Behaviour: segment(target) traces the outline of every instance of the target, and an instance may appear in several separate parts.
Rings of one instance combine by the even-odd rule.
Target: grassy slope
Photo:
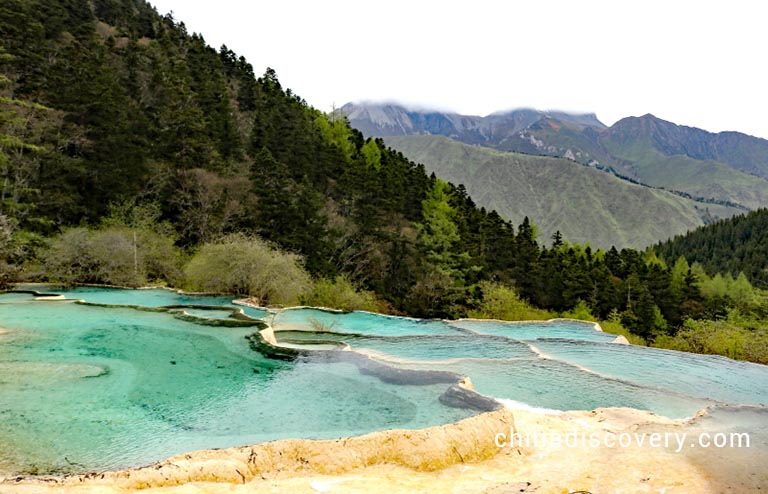
[[[649,143],[637,142],[628,147],[622,147],[608,141],[603,141],[603,145],[615,156],[632,162],[631,168],[627,169],[628,174],[636,176],[641,182],[673,190],[683,191],[697,197],[705,197],[736,202],[751,209],[765,207],[768,202],[768,180],[735,169],[718,161],[706,160],[698,160],[682,155],[668,156],[654,149]]]
[[[575,129],[558,122],[550,121],[528,131],[553,149],[538,149],[528,142],[518,138],[510,138],[492,147],[505,151],[523,150],[532,154],[542,154],[562,156],[568,148],[574,153],[577,161],[586,162],[590,158],[595,159],[604,165],[612,166],[624,174],[635,177],[641,182],[657,187],[686,192],[693,196],[735,202],[752,209],[768,206],[768,179],[744,172],[720,161],[695,159],[684,155],[667,155],[657,149],[649,136],[638,136],[630,143],[622,144],[605,137],[592,141],[579,129]],[[754,158],[755,167],[760,164],[760,158]]]
[[[704,205],[665,192],[631,184],[608,174],[563,159],[498,152],[487,148],[467,145],[441,136],[403,136],[387,138],[387,143],[413,160],[424,164],[429,171],[457,184],[463,183],[478,205],[497,210],[503,217],[518,223],[527,215],[538,225],[542,236],[548,238],[555,230],[560,230],[569,242],[588,243],[596,247],[643,247],[702,225],[707,208],[713,216],[730,217],[736,210],[715,205]]]

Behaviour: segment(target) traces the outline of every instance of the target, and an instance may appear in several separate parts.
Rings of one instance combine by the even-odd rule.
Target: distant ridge
[[[618,177],[683,194],[706,202],[740,206],[744,209],[751,210],[768,206],[768,141],[737,132],[712,133],[701,129],[677,125],[649,114],[622,119],[608,128],[593,114],[570,114],[565,112],[524,109],[497,112],[485,117],[470,116],[427,110],[409,110],[393,103],[385,104],[346,104],[342,109],[347,115],[351,124],[368,136],[388,137],[410,135],[441,135],[468,144],[484,146],[495,150],[565,158],[609,172]]]
[[[542,111],[531,109],[518,109],[495,112],[485,117],[465,115],[434,110],[413,109],[394,103],[366,103],[360,104],[348,103],[340,109],[348,118],[351,124],[359,130],[367,137],[375,136],[380,137],[421,134],[442,135],[474,144],[493,144],[505,135],[525,130],[538,120],[552,118],[579,127],[588,127],[607,128],[594,113],[580,114],[572,114],[556,111]]]
[[[740,209],[714,204],[703,204],[665,191],[631,183],[604,172],[566,159],[497,151],[483,147],[465,144],[443,136],[413,135],[385,137],[385,142],[415,161],[425,164],[427,170],[458,184],[463,184],[478,205],[498,211],[500,215],[518,224],[527,215],[538,225],[542,241],[547,242],[555,231],[560,231],[567,241],[606,248],[611,246],[641,248],[712,222],[738,213]]]
[[[628,117],[618,121],[605,134],[612,142],[628,144],[643,142],[667,156],[682,155],[697,160],[711,160],[721,162],[733,168],[766,178],[768,178],[768,140],[763,139],[732,131],[713,133],[698,128],[679,125],[661,119],[651,114],[647,114],[640,117]]]

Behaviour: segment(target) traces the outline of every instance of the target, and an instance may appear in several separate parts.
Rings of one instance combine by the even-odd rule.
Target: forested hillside
[[[689,318],[716,317],[737,306],[747,315],[756,310],[753,288],[730,278],[734,288],[718,298],[707,296],[708,274],[680,259],[671,268],[632,249],[598,251],[567,244],[558,232],[550,249],[550,238],[537,238],[537,227],[525,217],[516,227],[493,212],[477,207],[464,188],[437,178],[378,140],[364,138],[339,114],[322,114],[281,84],[270,68],[257,78],[248,62],[225,47],[216,51],[170,16],[161,17],[144,0],[5,0],[0,7],[0,186],[0,254],[3,284],[19,280],[130,285],[161,283],[198,290],[224,291],[251,296],[260,304],[311,303],[397,312],[427,317],[551,317],[552,312],[611,320],[650,340],[674,333]],[[746,347],[731,351],[732,356],[761,360]]]
[[[735,276],[743,272],[752,283],[763,288],[768,288],[768,210],[761,209],[747,214],[738,216],[712,224],[684,235],[680,235],[669,241],[658,244],[655,248],[659,255],[667,259],[675,259],[682,255],[694,262],[698,262],[711,272],[718,273],[729,273]]]

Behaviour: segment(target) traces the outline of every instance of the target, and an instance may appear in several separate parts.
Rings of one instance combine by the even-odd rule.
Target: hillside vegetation
[[[768,288],[768,209],[762,209],[743,215],[739,215],[727,220],[720,221],[708,226],[659,244],[653,248],[664,259],[674,259],[683,255],[693,262],[699,263],[708,271],[714,273],[728,273],[735,276],[743,272],[752,283],[762,288]]]
[[[714,277],[681,258],[672,267],[632,249],[595,250],[566,242],[558,231],[550,238],[525,216],[516,225],[491,210],[477,206],[465,189],[439,178],[376,139],[365,138],[339,114],[323,114],[282,85],[271,68],[258,77],[249,63],[224,46],[217,50],[170,16],[162,17],[144,0],[5,0],[0,6],[0,281],[4,286],[28,280],[64,283],[107,283],[136,286],[152,283],[249,296],[262,305],[306,303],[378,310],[424,317],[460,317],[471,313],[506,316],[559,313],[607,320],[616,331],[628,330],[646,342],[674,338],[682,325],[728,316],[752,325],[763,309],[759,292],[741,278]],[[762,359],[762,355],[742,354],[742,358]]]
[[[425,163],[427,170],[456,183],[463,184],[470,195],[481,206],[495,210],[503,217],[519,223],[526,215],[533,218],[543,235],[547,238],[559,230],[567,241],[607,248],[612,246],[641,248],[696,228],[717,218],[731,216],[739,210],[715,204],[703,204],[663,191],[630,183],[610,175],[565,159],[500,152],[483,147],[467,145],[441,136],[418,135],[386,138],[386,142],[415,161]]]

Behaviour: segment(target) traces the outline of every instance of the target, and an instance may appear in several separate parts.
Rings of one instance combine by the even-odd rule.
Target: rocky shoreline
[[[622,407],[590,411],[542,414],[529,411],[504,409],[486,413],[452,424],[419,430],[389,430],[339,440],[283,440],[251,446],[218,450],[205,450],[176,456],[156,464],[132,470],[61,477],[7,479],[0,483],[0,493],[44,493],[209,492],[376,493],[439,492],[502,494],[511,493],[611,492],[706,493],[722,492],[722,486],[715,485],[712,474],[685,456],[669,449],[635,445],[626,448],[534,446],[498,447],[499,433],[586,433],[615,434],[648,430],[677,432],[687,429],[691,421],[675,421],[647,412]]]

